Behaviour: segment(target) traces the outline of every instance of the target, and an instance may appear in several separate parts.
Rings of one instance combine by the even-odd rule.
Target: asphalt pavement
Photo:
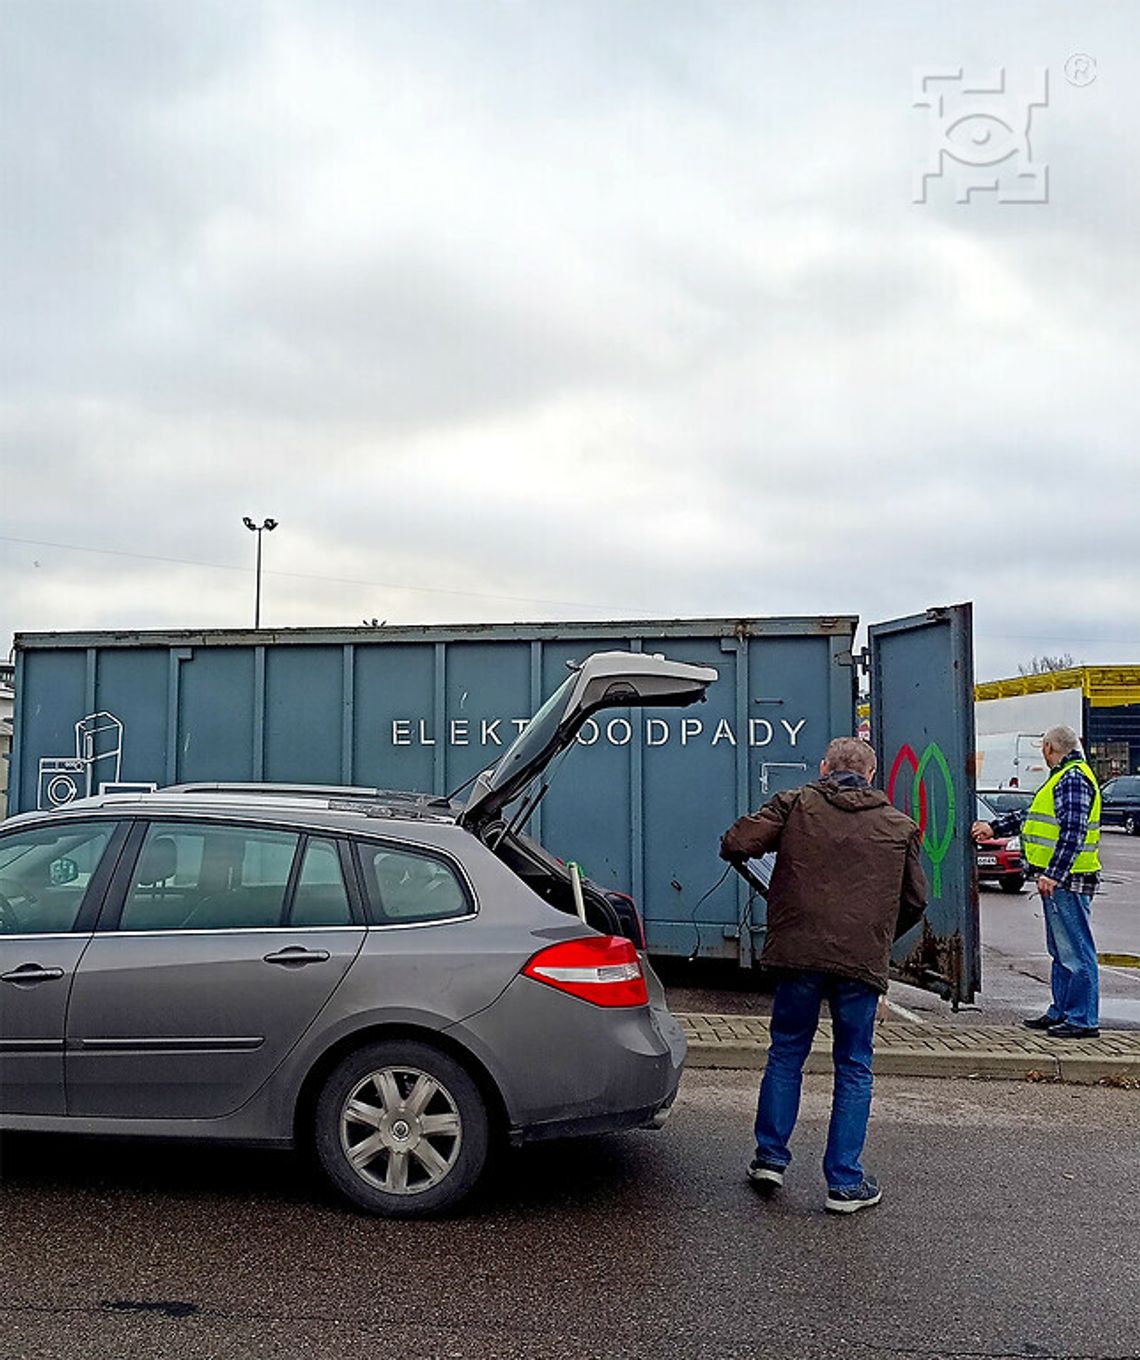
[[[882,1206],[845,1220],[825,1215],[819,1162],[825,1133],[827,1081],[808,1077],[793,1169],[779,1198],[764,1203],[744,1180],[756,1086],[754,1073],[688,1072],[674,1117],[664,1130],[535,1146],[507,1156],[469,1213],[448,1221],[391,1224],[341,1209],[292,1154],[8,1136],[0,1146],[0,1356],[46,1360],[279,1360],[409,1354],[421,1360],[611,1357],[697,1360],[939,1357],[1140,1358],[1135,1296],[1140,1273],[1137,1163],[1140,1093],[1126,1090],[884,1078],[879,1081],[867,1160],[887,1189]]]

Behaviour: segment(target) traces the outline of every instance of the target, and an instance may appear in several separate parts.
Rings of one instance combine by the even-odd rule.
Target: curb
[[[1020,1054],[990,1050],[915,1052],[877,1046],[874,1061],[875,1075],[935,1078],[982,1078],[1020,1081],[1031,1080],[1061,1081],[1073,1084],[1094,1084],[1106,1079],[1123,1078],[1140,1079],[1140,1057],[1078,1054]],[[755,1041],[711,1043],[690,1039],[686,1066],[692,1069],[712,1069],[761,1071],[766,1065],[767,1046]],[[829,1051],[813,1048],[804,1067],[805,1074],[825,1074],[833,1071]]]
[[[981,1078],[1022,1081],[1058,1081],[1076,1084],[1115,1083],[1127,1085],[1140,1080],[1140,1033],[1107,1031],[1097,1040],[1070,1042],[1022,1038],[1016,1029],[996,1026],[961,1026],[888,1023],[876,1028],[874,1067],[878,1075],[932,1078]],[[683,1014],[676,1016],[687,1039],[689,1068],[755,1071],[764,1069],[769,1043],[766,1016]],[[830,1025],[823,1023],[803,1069],[808,1074],[831,1073]]]

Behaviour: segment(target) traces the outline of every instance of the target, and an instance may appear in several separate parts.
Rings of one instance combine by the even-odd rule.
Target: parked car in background
[[[1023,812],[1028,810],[1035,795],[1032,791],[1024,791],[1005,789],[997,790],[979,789],[978,794],[994,812],[1004,815],[1011,811]]]
[[[552,758],[570,746],[589,714],[610,707],[687,705],[701,699],[717,671],[644,654],[600,653],[577,666],[493,768],[480,774],[466,802],[423,794],[276,786],[187,785],[145,794],[106,794],[10,819],[0,831],[0,1128],[311,1146],[333,1186],[358,1207],[390,1216],[417,1216],[453,1206],[475,1186],[492,1144],[661,1124],[677,1092],[686,1043],[639,945],[644,941],[633,904],[579,877],[521,831]]]
[[[1027,869],[1022,854],[1020,836],[999,837],[979,843],[976,848],[977,874],[979,881],[996,882],[1002,890],[1012,893],[1020,892],[1026,883]],[[977,819],[991,824],[1003,810],[990,801],[990,795],[985,796],[979,795],[977,799]]]
[[[1107,781],[1102,787],[1102,825],[1122,826],[1129,834],[1140,835],[1140,775],[1130,776],[1120,776]]]

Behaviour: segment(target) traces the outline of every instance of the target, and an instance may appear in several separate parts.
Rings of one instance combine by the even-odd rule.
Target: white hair
[[[1056,725],[1047,730],[1042,737],[1043,745],[1048,744],[1053,751],[1062,756],[1080,750],[1080,741],[1076,731],[1065,725]]]

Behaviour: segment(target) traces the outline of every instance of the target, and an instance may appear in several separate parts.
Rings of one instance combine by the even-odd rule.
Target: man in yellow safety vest
[[[1028,1029],[1045,1030],[1054,1038],[1090,1038],[1099,1035],[1099,979],[1097,953],[1091,929],[1091,904],[1098,885],[1101,867],[1099,855],[1101,796],[1095,774],[1082,755],[1076,734],[1069,727],[1055,726],[1044,734],[1042,749],[1050,774],[1025,812],[1011,812],[990,822],[975,822],[971,831],[977,842],[1020,832],[1023,855],[1035,875],[1044,910],[1047,946],[1052,962],[1050,1007],[1043,1015],[1022,1022]]]

